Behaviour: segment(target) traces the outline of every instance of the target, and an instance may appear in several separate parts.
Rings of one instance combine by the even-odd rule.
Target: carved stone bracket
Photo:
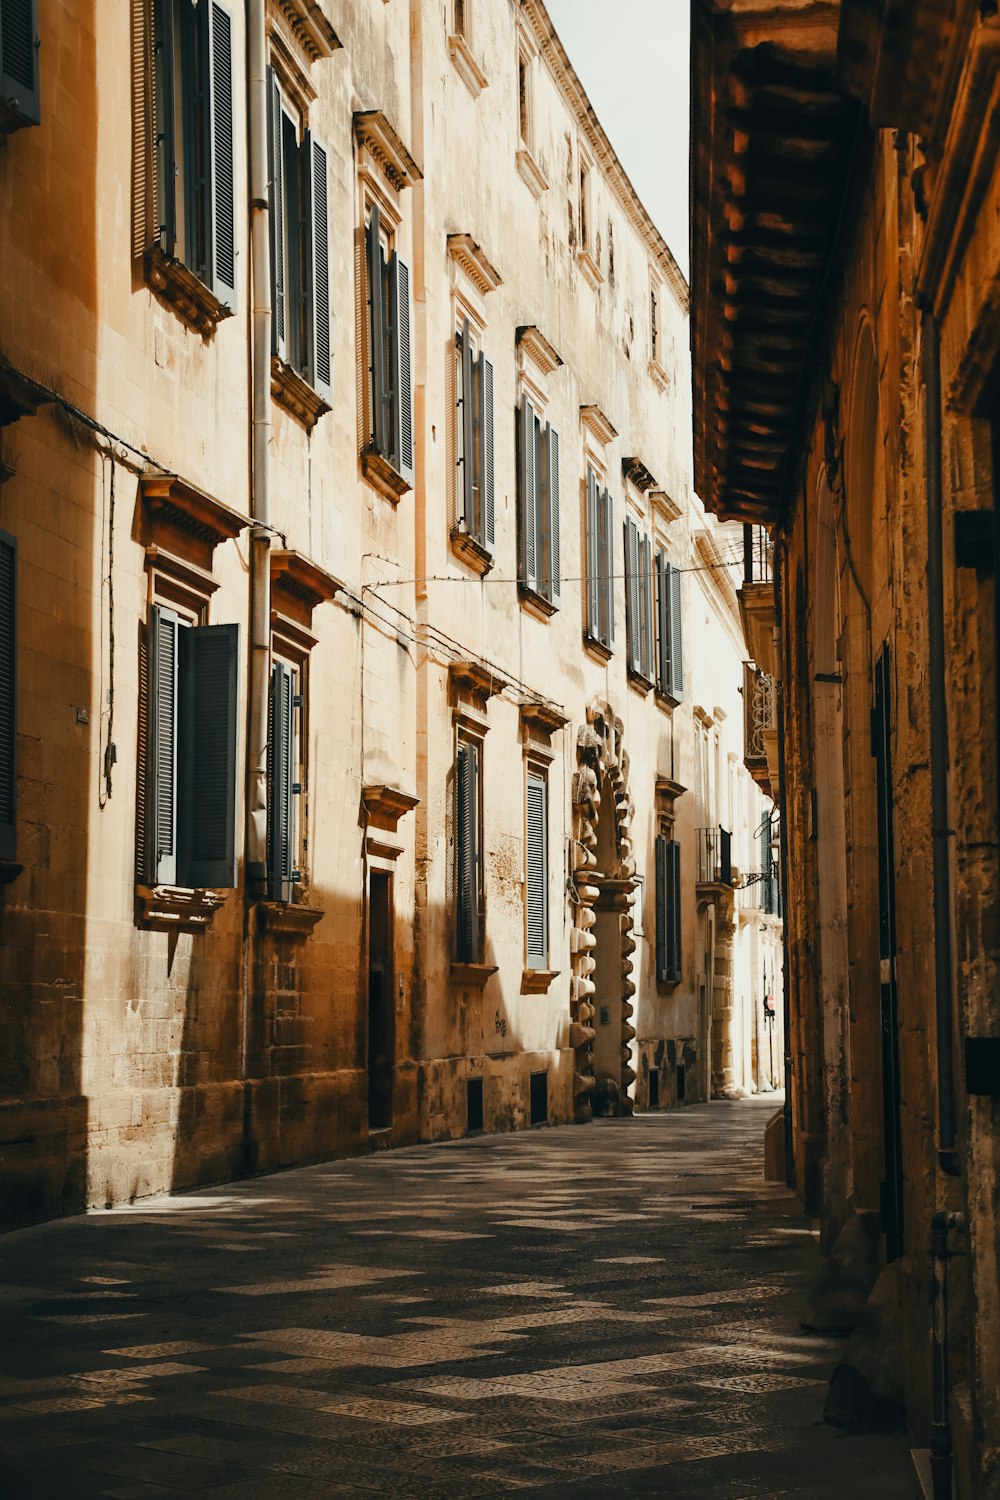
[[[223,892],[160,885],[150,886],[140,884],[135,890],[140,924],[159,930],[202,931],[209,926],[216,912],[225,902],[227,893]]]
[[[325,914],[323,909],[305,904],[261,901],[256,904],[258,919],[263,929],[292,938],[307,938]]]
[[[317,393],[304,377],[277,356],[273,356],[271,363],[271,396],[303,425],[310,432],[321,416],[332,409],[327,401]]]
[[[147,283],[158,298],[173,309],[187,324],[206,339],[211,338],[220,322],[233,315],[233,309],[220,301],[210,289],[187,267],[177,260],[154,248],[146,252],[145,273]]]

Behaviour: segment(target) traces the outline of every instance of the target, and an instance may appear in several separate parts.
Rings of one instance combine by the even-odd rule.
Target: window
[[[268,894],[273,901],[289,902],[301,877],[298,867],[300,770],[300,719],[303,703],[299,669],[276,659],[272,666],[269,711],[268,757]]]
[[[594,471],[588,464],[586,478],[587,636],[612,651],[614,644],[613,500],[608,488],[602,488]]]
[[[17,761],[16,750],[17,724],[17,545],[15,537],[0,531],[0,860],[13,861],[16,856]]]
[[[659,336],[657,290],[655,286],[650,287],[650,336],[651,360],[655,363],[659,363]]]
[[[476,964],[482,962],[483,944],[481,805],[482,768],[482,747],[480,742],[463,736],[458,739],[455,778],[456,921],[455,955],[459,962]]]
[[[205,626],[171,608],[158,604],[152,607],[141,674],[147,687],[140,717],[141,797],[137,854],[138,877],[152,885],[180,886],[195,889],[236,886],[235,835],[238,625]]]
[[[269,74],[269,134],[272,303],[272,342],[274,354],[328,401],[331,393],[331,331],[330,308],[328,153],[310,130],[302,132],[301,145],[299,125],[272,70]]]
[[[518,53],[518,125],[519,141],[524,148],[530,149],[530,93],[529,60],[522,51]]]
[[[658,983],[674,984],[681,981],[681,916],[680,843],[660,833],[656,839],[655,849],[656,869],[656,967]]]
[[[549,946],[548,887],[548,843],[547,782],[544,776],[529,768],[526,780],[526,876],[525,889],[527,969],[547,971]]]
[[[645,877],[637,874],[634,878],[634,891],[635,897],[632,909],[633,925],[633,936],[645,936],[644,924],[645,902]]]
[[[681,571],[667,561],[665,552],[658,550],[656,558],[656,594],[658,629],[657,652],[657,690],[676,703],[682,700],[684,687]]]
[[[39,85],[37,0],[0,0],[0,132],[11,132],[23,126],[40,124],[40,89]]]
[[[625,524],[626,623],[627,635],[627,659],[629,671],[648,682],[653,682],[653,661],[654,651],[652,561],[651,544],[648,536],[642,533],[633,519],[628,517]]]
[[[373,204],[366,232],[366,284],[368,348],[368,403],[367,418],[371,451],[386,462],[402,482],[399,494],[412,487],[414,475],[410,330],[410,269],[389,244],[381,228],[378,204]]]
[[[471,40],[468,29],[469,21],[468,13],[471,7],[471,0],[453,0],[454,22],[454,34],[467,41]]]
[[[591,249],[590,240],[589,207],[589,170],[585,162],[581,160],[579,170],[578,226],[579,244],[579,251],[583,253],[589,253]]]
[[[561,602],[559,494],[559,434],[549,423],[543,424],[532,402],[526,394],[522,399],[518,422],[518,440],[520,581],[523,587],[556,609]]]
[[[236,266],[232,19],[229,9],[217,0],[154,0],[155,89],[156,217],[154,243],[168,261],[179,260],[212,292],[220,303],[236,307]]]
[[[469,321],[466,317],[456,336],[456,377],[457,393],[456,416],[457,449],[456,462],[456,530],[469,536],[492,553],[495,542],[493,366],[483,353],[475,349]]]

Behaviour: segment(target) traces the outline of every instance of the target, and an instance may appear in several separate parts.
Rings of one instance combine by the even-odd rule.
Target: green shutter
[[[39,81],[37,0],[0,0],[0,96],[19,118],[19,124],[38,124],[40,120],[40,86]]]
[[[154,62],[153,69],[155,141],[156,213],[157,225],[152,237],[165,256],[172,257],[177,253],[176,238],[176,200],[177,164],[175,157],[174,74],[174,40],[173,6],[170,0],[154,0]]]
[[[294,679],[290,668],[279,662],[272,666],[268,751],[268,882],[271,899],[284,902],[291,901],[294,863],[293,834],[294,818],[293,785],[295,764],[294,745]]]
[[[682,600],[682,573],[678,568],[668,564],[669,591],[670,605],[669,609],[670,629],[670,682],[668,691],[676,700],[682,700],[684,691],[683,643]]]
[[[668,983],[670,978],[669,951],[670,942],[669,921],[669,887],[668,854],[669,841],[660,834],[655,841],[655,863],[656,977],[658,983]]]
[[[395,369],[393,373],[395,393],[394,407],[395,427],[394,463],[399,473],[412,488],[414,480],[414,465],[412,400],[410,272],[407,264],[394,252],[392,258],[392,273],[390,283],[392,298],[392,322],[394,333]]]
[[[461,435],[461,454],[457,488],[459,512],[457,517],[460,527],[474,536],[477,530],[475,500],[475,450],[474,433],[475,421],[473,381],[473,363],[469,320],[465,317],[458,337],[459,360],[458,429]]]
[[[273,70],[268,67],[268,141],[270,176],[269,200],[271,235],[272,343],[272,350],[281,360],[286,360],[286,272],[285,185],[281,94]]]
[[[369,385],[371,440],[374,451],[384,457],[389,457],[388,395],[386,387],[385,306],[384,266],[380,235],[379,207],[373,204],[366,232],[366,280],[367,284],[369,351]]]
[[[174,885],[178,883],[178,697],[180,637],[185,632],[175,612],[153,605],[150,618],[148,658],[147,745],[145,837],[145,877],[152,884]]]
[[[668,900],[669,904],[668,949],[668,978],[671,982],[680,983],[682,976],[682,928],[681,845],[672,839],[668,846]]]
[[[643,676],[649,681],[653,679],[654,631],[652,597],[652,555],[651,544],[648,536],[642,536],[640,544],[639,594],[641,609],[641,654],[640,669]]]
[[[230,888],[236,885],[235,834],[237,710],[239,628],[234,624],[185,629],[180,636],[180,707],[181,755],[178,778],[182,813],[179,879],[185,885],[197,888]]]
[[[456,881],[457,909],[456,956],[460,962],[478,962],[480,957],[478,787],[479,781],[479,761],[478,746],[468,742],[458,744],[456,763]]]
[[[656,554],[656,684],[659,692],[666,694],[669,690],[669,586],[665,553],[659,549]]]
[[[304,147],[306,190],[308,197],[307,225],[309,286],[307,293],[309,324],[308,378],[315,391],[329,403],[332,399],[332,375],[329,222],[329,182],[327,149],[312,132],[306,131]]]
[[[536,480],[535,415],[533,406],[528,397],[523,396],[519,416],[519,507],[520,581],[529,588],[537,591],[538,583],[537,531],[536,518]]]
[[[545,970],[548,964],[548,860],[547,837],[547,784],[543,778],[534,773],[528,772],[526,789],[526,900],[527,968]]]
[[[479,387],[481,403],[480,428],[481,460],[481,476],[480,493],[483,510],[481,540],[491,552],[495,546],[494,411],[494,375],[492,363],[480,353],[480,376]]]
[[[626,583],[626,621],[627,663],[629,671],[638,672],[640,665],[640,603],[638,590],[639,544],[638,529],[631,517],[626,517],[624,532]]]
[[[543,497],[543,518],[546,534],[546,580],[544,592],[551,603],[558,606],[561,602],[560,508],[560,492],[559,434],[549,423],[545,430],[545,493]]]
[[[16,856],[17,757],[17,545],[15,537],[0,531],[0,859],[13,861]]]
[[[603,499],[604,545],[604,583],[603,610],[604,644],[610,649],[614,647],[615,625],[615,581],[614,510],[613,499],[609,490],[605,489]]]
[[[603,533],[599,489],[595,474],[588,464],[586,471],[585,528],[586,572],[587,576],[587,632],[592,639],[600,641],[603,637],[601,621],[602,580],[601,558],[603,551]]]
[[[235,148],[233,87],[234,83],[232,21],[229,10],[217,0],[207,0],[209,35],[208,59],[210,78],[210,190],[208,197],[211,219],[210,287],[219,301],[236,310],[236,257]]]

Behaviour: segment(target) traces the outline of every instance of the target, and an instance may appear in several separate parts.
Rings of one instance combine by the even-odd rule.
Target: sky
[[[684,275],[688,275],[689,0],[589,0],[545,0],[548,12],[599,119],[635,189],[673,253]]]

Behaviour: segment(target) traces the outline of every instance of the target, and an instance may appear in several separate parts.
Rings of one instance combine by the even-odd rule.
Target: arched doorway
[[[632,938],[635,864],[629,830],[634,810],[628,791],[628,758],[622,746],[623,725],[603,699],[588,708],[587,723],[578,733],[576,771],[573,787],[574,850],[571,1009],[571,1041],[576,1053],[574,1106],[577,1122],[592,1118],[595,1092],[609,1081],[617,1092],[619,1112],[631,1114],[633,1104],[627,1092],[636,1078],[632,1065],[634,983],[632,976],[635,942]]]

